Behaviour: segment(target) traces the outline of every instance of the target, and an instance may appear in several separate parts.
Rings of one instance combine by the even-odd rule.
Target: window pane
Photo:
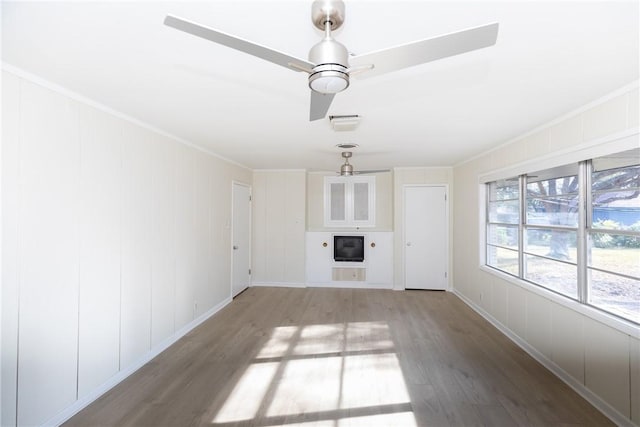
[[[577,176],[569,176],[567,177],[563,177],[545,180],[530,180],[528,176],[527,187],[527,197],[551,197],[572,195],[577,195],[578,189],[578,180]]]
[[[487,248],[487,265],[491,266],[516,276],[518,275],[518,252],[513,250],[506,249],[488,245]]]
[[[590,261],[589,266],[610,271],[640,278],[640,237],[616,234],[602,233],[592,233],[590,236]]]
[[[593,270],[590,270],[590,279],[589,302],[595,306],[607,311],[638,323],[640,323],[640,281],[625,278],[613,274],[609,274]]]
[[[592,160],[593,171],[591,176],[592,186],[592,227],[597,228],[619,230],[634,230],[640,232],[640,148],[599,158]]]
[[[576,239],[576,232],[560,230],[536,229],[526,229],[526,252],[537,255],[549,257],[560,260],[566,261],[577,262]]]
[[[640,165],[631,166],[600,171],[592,173],[592,191],[621,190],[627,190],[638,189],[640,186]],[[639,162],[637,158],[635,162]]]
[[[503,246],[508,247],[514,250],[518,250],[518,230],[517,226],[503,226],[490,224],[488,228],[487,243],[495,245]]]
[[[574,197],[532,198],[527,198],[527,213],[526,220],[527,224],[538,225],[553,225],[573,227],[577,227],[578,223],[578,195]]]
[[[494,222],[512,224],[519,224],[519,200],[511,200],[509,201],[505,201],[489,202],[489,210],[488,214],[489,218],[489,222]]]
[[[490,183],[489,186],[489,201],[506,200],[517,200],[519,197],[519,187],[518,178],[509,178],[511,179],[502,180]]]
[[[368,210],[368,183],[354,183],[353,187],[354,195],[354,219],[360,221],[365,221],[369,219]]]
[[[345,187],[346,187],[344,183],[332,183],[330,195],[331,199],[331,221],[340,221],[345,220]]]
[[[572,298],[577,298],[577,267],[574,265],[567,264],[531,255],[526,255],[525,260],[525,278],[530,281]]]
[[[526,195],[527,199],[527,216],[526,220],[527,224],[548,225],[555,225],[577,227],[578,221],[578,175],[566,175],[557,177],[552,175],[559,173],[566,173],[572,171],[577,171],[577,165],[569,165],[564,167],[538,172],[527,177]]]

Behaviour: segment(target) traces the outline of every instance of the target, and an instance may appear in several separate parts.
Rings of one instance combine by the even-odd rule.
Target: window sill
[[[543,297],[565,307],[631,336],[637,339],[640,337],[640,326],[630,321],[625,320],[609,314],[596,308],[589,306],[528,282],[485,265],[480,265],[480,270],[484,271],[523,289]]]

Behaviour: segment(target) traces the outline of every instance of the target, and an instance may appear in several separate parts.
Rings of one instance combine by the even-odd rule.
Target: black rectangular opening
[[[334,238],[334,261],[339,262],[364,262],[364,236],[336,236]]]

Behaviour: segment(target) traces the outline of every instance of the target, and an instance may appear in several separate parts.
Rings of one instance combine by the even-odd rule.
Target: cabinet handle
[[[373,248],[375,248],[376,245],[375,242],[373,242],[369,245]]]
[[[328,246],[327,242],[323,242],[322,245],[323,247],[327,247]]]

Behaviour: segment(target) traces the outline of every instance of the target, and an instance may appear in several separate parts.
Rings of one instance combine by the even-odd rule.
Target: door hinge
[[[248,269],[248,274],[251,275],[251,269]]]
[[[445,277],[446,279],[448,277],[448,273],[446,271],[444,275]]]
[[[444,200],[447,201],[447,194],[444,195]]]
[[[249,201],[252,201],[252,197],[253,196],[249,195]]]

